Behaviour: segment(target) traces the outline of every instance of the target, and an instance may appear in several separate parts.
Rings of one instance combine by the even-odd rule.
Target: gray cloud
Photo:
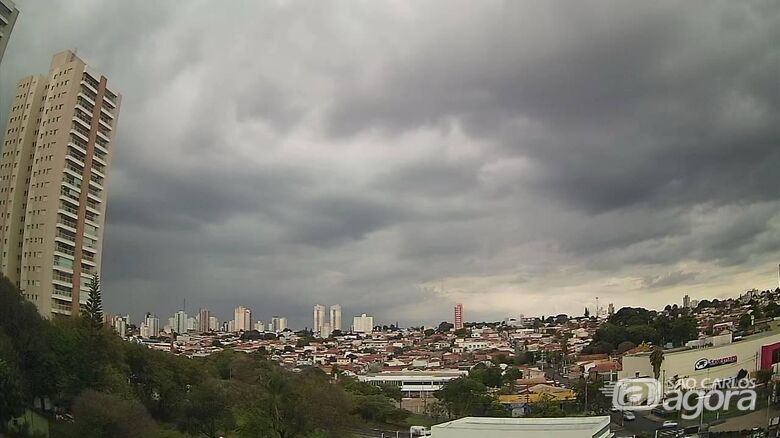
[[[208,306],[225,318],[238,303],[253,307],[260,318],[285,313],[296,326],[306,326],[313,303],[342,303],[347,314],[374,313],[381,322],[435,322],[450,317],[452,303],[461,299],[474,317],[499,318],[508,313],[577,313],[597,295],[621,305],[678,300],[679,288],[703,296],[772,285],[765,266],[775,266],[780,240],[780,56],[780,8],[776,2],[657,2],[638,4],[547,2],[305,3],[234,2],[220,9],[207,2],[150,5],[140,1],[95,2],[20,1],[21,14],[0,70],[0,103],[9,101],[13,83],[24,74],[45,71],[52,53],[73,46],[124,95],[113,167],[104,258],[106,299],[109,310],[168,314],[187,297],[189,307]]]

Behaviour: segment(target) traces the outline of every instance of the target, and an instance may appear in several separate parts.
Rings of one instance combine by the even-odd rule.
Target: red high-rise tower
[[[456,330],[464,328],[463,327],[463,306],[461,303],[457,303],[454,308],[454,327]]]

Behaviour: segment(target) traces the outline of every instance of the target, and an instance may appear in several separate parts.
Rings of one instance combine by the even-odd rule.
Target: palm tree
[[[652,351],[650,355],[650,362],[652,366],[655,379],[659,379],[662,364],[664,360],[664,356],[663,349],[659,346],[655,346]]]

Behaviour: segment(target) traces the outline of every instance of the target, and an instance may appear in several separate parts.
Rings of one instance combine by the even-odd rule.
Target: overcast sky
[[[345,320],[365,311],[382,323],[432,323],[451,318],[453,303],[464,302],[466,320],[498,320],[510,315],[580,314],[596,302],[659,308],[688,294],[695,298],[735,295],[747,289],[777,287],[780,258],[780,4],[776,1],[581,2],[561,1],[229,1],[17,1],[21,12],[0,69],[4,118],[15,82],[26,74],[47,71],[52,53],[72,47],[123,96],[112,173],[103,260],[104,294],[107,310],[139,317],[145,310],[168,316],[187,298],[187,308],[209,307],[223,319],[239,304],[253,308],[255,318],[286,315],[295,327],[311,326],[312,305],[342,303]]]

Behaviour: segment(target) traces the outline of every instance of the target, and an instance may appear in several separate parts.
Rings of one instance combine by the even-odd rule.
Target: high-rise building
[[[214,316],[210,316],[209,319],[209,330],[212,331],[216,331],[220,328],[218,318]]]
[[[609,303],[608,306],[608,315],[611,316],[615,313],[614,309],[614,305],[613,303]]]
[[[361,316],[355,316],[353,319],[353,332],[358,333],[372,333],[374,325],[373,322],[373,317],[367,316],[364,312]]]
[[[331,324],[327,322],[323,324],[323,328],[320,334],[321,338],[328,338],[332,335]]]
[[[326,307],[321,304],[317,304],[314,306],[313,317],[313,325],[312,330],[315,334],[319,334],[322,330],[323,325],[326,321],[325,317]]]
[[[126,337],[128,323],[129,321],[129,316],[112,315],[106,319],[110,326],[113,327],[117,334],[122,338]]]
[[[146,328],[146,333],[142,333],[141,336],[145,338],[154,337],[158,336],[160,331],[160,321],[157,317],[150,313],[147,313],[145,319],[144,324]]]
[[[248,331],[252,329],[251,310],[242,306],[238,306],[234,312],[234,320],[233,331]]]
[[[188,316],[183,310],[179,310],[173,315],[171,327],[173,331],[177,334],[186,334],[188,330]]]
[[[211,317],[209,309],[201,308],[199,312],[198,321],[198,332],[201,333],[209,332],[211,330],[210,325],[211,321],[210,320]]]
[[[690,308],[691,306],[691,301],[690,296],[686,294],[687,295],[684,295],[682,300],[683,308]]]
[[[10,110],[0,161],[0,266],[3,274],[19,287],[25,298],[33,302],[44,317],[77,314],[86,302],[89,282],[100,271],[107,196],[106,189],[121,97],[107,88],[107,79],[90,71],[84,62],[68,50],[53,57],[48,75],[28,76],[19,81]]]
[[[287,329],[287,317],[274,316],[273,315],[271,324],[272,324],[273,331],[278,333]]]
[[[19,11],[11,0],[0,0],[0,61],[1,61],[11,33],[19,13]]]
[[[266,327],[262,321],[259,320],[254,322],[253,327],[254,330],[260,332],[264,332]]]
[[[457,303],[454,308],[454,329],[457,330],[462,329],[464,325],[463,324],[463,306],[461,303]]]
[[[342,310],[341,305],[336,304],[330,307],[330,325],[331,331],[339,330],[340,332],[342,329]]]

